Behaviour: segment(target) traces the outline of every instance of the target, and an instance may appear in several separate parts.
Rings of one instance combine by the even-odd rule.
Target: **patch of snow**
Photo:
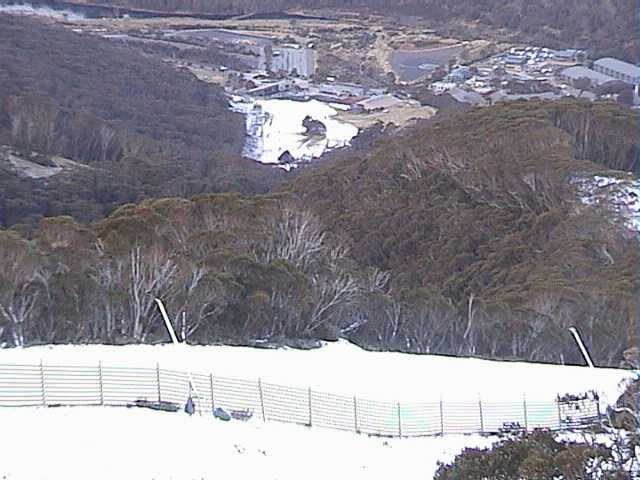
[[[231,109],[246,115],[247,140],[243,152],[245,156],[262,163],[280,165],[288,169],[295,165],[285,165],[279,164],[279,158],[287,150],[296,161],[304,161],[319,157],[327,151],[337,148],[347,146],[358,133],[357,127],[334,118],[337,113],[336,109],[330,105],[316,100],[302,101],[275,99],[266,99],[247,102],[231,102]],[[322,123],[326,126],[326,136],[322,138],[307,137],[302,121],[307,116]]]
[[[21,4],[0,4],[0,14],[4,13],[13,15],[42,16],[58,19],[63,19],[75,21],[85,19],[84,15],[68,10],[62,10],[54,9],[44,6],[39,6],[35,7],[31,4],[27,3]]]
[[[154,369],[158,361],[161,368],[228,377],[253,380],[260,378],[265,382],[326,392],[392,402],[438,402],[441,398],[450,402],[477,402],[479,396],[485,401],[521,402],[524,394],[528,400],[542,402],[555,401],[557,394],[579,394],[591,390],[597,391],[603,403],[610,404],[615,402],[624,389],[624,383],[633,376],[628,370],[514,362],[505,362],[434,355],[419,355],[388,352],[368,352],[344,340],[325,344],[322,348],[306,350],[284,348],[272,349],[228,346],[140,345],[119,346],[93,345],[82,346],[66,345],[0,349],[0,363],[37,364],[42,360],[46,365],[97,365],[99,361],[108,366],[146,367]]]
[[[151,480],[275,479],[282,480],[370,479],[432,479],[439,460],[449,462],[466,447],[488,447],[498,439],[491,437],[453,435],[449,436],[411,439],[385,439],[329,430],[275,423],[222,422],[211,417],[189,416],[183,413],[156,412],[139,408],[98,407],[0,409],[0,423],[5,434],[0,435],[0,476],[7,480],[61,479],[70,480]]]
[[[636,178],[629,174],[625,178],[621,178],[599,175],[595,175],[590,179],[583,178],[578,180],[580,194],[583,203],[591,205],[597,205],[608,201],[614,211],[622,215],[626,220],[626,225],[630,229],[640,233],[640,178]]]
[[[348,111],[352,108],[348,105],[347,105],[339,103],[328,103],[330,104],[328,105],[337,110],[346,111]]]

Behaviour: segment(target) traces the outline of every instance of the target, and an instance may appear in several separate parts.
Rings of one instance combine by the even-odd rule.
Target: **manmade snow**
[[[336,478],[363,479],[432,479],[438,460],[449,461],[466,446],[490,446],[496,439],[477,435],[403,439],[386,439],[316,428],[259,421],[223,423],[211,417],[111,407],[25,408],[0,408],[0,423],[5,434],[0,436],[0,478],[17,479],[63,478],[67,480],[91,478],[148,479],[316,479]],[[406,401],[477,401],[478,397],[489,400],[521,400],[524,393],[531,400],[553,400],[558,393],[580,393],[595,388],[605,402],[613,403],[633,372],[613,369],[550,365],[382,352],[367,352],[345,341],[338,341],[313,350],[278,349],[220,346],[70,346],[50,346],[0,350],[0,363],[75,365],[97,365],[155,367],[157,361],[164,368],[248,379],[261,378],[265,381],[381,400]]]
[[[358,128],[352,125],[335,119],[337,105],[332,105],[315,100],[303,101],[276,99],[264,99],[245,102],[231,101],[232,110],[245,114],[247,137],[243,153],[247,157],[265,164],[275,164],[285,168],[290,168],[294,165],[279,164],[279,159],[282,154],[288,151],[295,160],[308,160],[319,157],[327,151],[348,145],[358,133]],[[307,116],[324,124],[327,134],[321,138],[307,137],[303,121]]]

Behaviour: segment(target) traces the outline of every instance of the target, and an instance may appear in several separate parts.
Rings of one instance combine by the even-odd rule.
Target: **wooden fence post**
[[[561,410],[560,401],[558,398],[556,401],[557,405],[558,415],[558,429],[561,430],[562,430],[562,419]]]
[[[258,379],[259,396],[260,398],[261,410],[263,419],[266,423],[266,418],[265,411],[263,394],[263,390],[261,382],[261,379]]]
[[[156,365],[156,375],[157,385],[158,403],[160,404],[162,400],[161,393],[160,373],[159,362]]]
[[[103,380],[102,365],[100,360],[98,364],[99,383],[100,403],[100,405],[104,405],[104,393]]]
[[[212,414],[215,408],[214,397],[213,379],[213,375],[214,374],[210,373],[210,384],[211,396],[212,412]]]
[[[359,433],[358,421],[357,402],[357,398],[355,395],[353,398],[354,414],[354,418],[355,432],[358,433]]]
[[[43,362],[41,358],[40,363],[40,368],[41,384],[41,388],[42,406],[47,406],[46,398],[45,381],[45,376]]]
[[[312,404],[311,393],[311,389],[309,386],[308,391],[308,400],[309,420],[309,426],[312,426]]]
[[[441,396],[439,404],[440,416],[441,436],[444,436],[444,424],[443,405],[443,401]]]
[[[525,429],[525,433],[529,432],[528,431],[528,414],[527,409],[526,394],[524,394],[523,397],[523,407],[524,415]]]
[[[479,405],[480,423],[480,429],[482,434],[484,434],[484,425],[483,412],[481,399],[479,396]]]
[[[401,406],[399,401],[397,404],[398,428],[399,437],[402,437],[402,433],[401,414]]]

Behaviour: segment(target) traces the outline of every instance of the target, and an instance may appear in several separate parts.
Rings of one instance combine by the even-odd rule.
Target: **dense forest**
[[[393,16],[412,16],[424,19],[443,33],[467,37],[484,29],[503,30],[517,34],[519,39],[554,47],[572,46],[590,49],[595,56],[609,55],[623,57],[631,61],[639,61],[640,39],[637,25],[639,8],[637,0],[613,0],[606,2],[598,0],[567,0],[563,1],[543,0],[526,1],[522,0],[452,0],[445,2],[434,0],[398,0],[393,2]],[[294,8],[330,9],[335,15],[335,8],[365,10],[390,15],[388,0],[153,0],[105,0],[101,2],[91,2],[166,11],[196,12],[220,14],[244,14],[260,12],[271,12]]]
[[[195,343],[293,343],[345,337],[370,348],[553,361],[580,362],[580,355],[565,327],[579,326],[598,364],[615,365],[638,337],[639,249],[637,239],[605,203],[591,206],[578,201],[579,179],[598,173],[615,176],[615,170],[638,171],[635,113],[614,104],[571,101],[552,103],[515,103],[450,115],[392,139],[387,136],[369,149],[341,155],[325,166],[299,173],[291,184],[264,197],[206,193],[188,199],[172,198],[125,205],[97,223],[83,224],[69,217],[46,218],[33,230],[21,226],[0,232],[0,341],[12,346],[45,342],[148,342],[167,338],[152,297],[165,298],[173,316],[186,311],[188,341]]]
[[[240,153],[244,140],[244,118],[227,108],[227,100],[220,88],[199,81],[189,73],[177,71],[170,66],[127,47],[34,20],[0,15],[0,145],[10,146],[15,154],[45,166],[52,164],[48,156],[57,156],[77,162],[86,168],[68,169],[51,177],[35,179],[21,173],[4,161],[0,161],[0,227],[20,223],[36,224],[42,216],[71,215],[84,222],[101,218],[122,204],[160,196],[188,196],[204,192],[236,191],[246,193],[264,192],[282,178],[282,172],[242,159]]]
[[[597,357],[611,364],[623,349],[634,345],[638,332],[638,244],[635,238],[607,219],[612,213],[582,206],[577,199],[575,179],[610,169],[638,170],[637,116],[613,104],[568,101],[554,103],[520,102],[464,113],[380,145],[368,154],[299,180],[293,188],[302,203],[317,214],[330,231],[342,235],[358,263],[391,273],[387,308],[373,308],[368,318],[369,326],[380,324],[380,330],[367,329],[367,341],[402,347],[419,344],[422,350],[551,359],[564,350],[565,328],[574,323],[582,329]],[[414,331],[429,332],[424,338],[415,338]]]

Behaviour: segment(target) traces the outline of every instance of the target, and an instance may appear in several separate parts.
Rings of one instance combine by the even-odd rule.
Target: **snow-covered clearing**
[[[211,417],[190,417],[183,413],[170,413],[112,407],[71,407],[67,408],[30,408],[0,409],[0,424],[4,427],[0,439],[0,478],[11,480],[62,479],[67,480],[163,480],[254,479],[259,480],[340,479],[432,479],[438,460],[449,461],[465,447],[483,447],[491,445],[497,438],[459,435],[414,439],[386,439],[354,435],[350,433],[273,423],[222,422]]]
[[[108,366],[148,367],[155,368],[157,361],[162,369],[169,369],[251,380],[259,378],[267,382],[295,387],[309,387],[321,391],[385,401],[422,402],[445,400],[461,402],[477,402],[479,395],[483,400],[504,401],[521,401],[524,395],[534,401],[555,401],[557,394],[571,393],[576,394],[591,390],[597,390],[604,402],[613,403],[622,391],[621,382],[631,377],[631,372],[626,370],[512,362],[504,362],[433,355],[420,355],[366,351],[346,341],[330,342],[318,349],[302,350],[285,348],[271,349],[225,346],[205,346],[141,345],[119,346],[94,345],[82,346],[64,345],[8,349],[0,350],[0,363],[38,364],[41,360],[48,365],[97,365],[99,361]]]
[[[247,157],[265,164],[279,164],[279,159],[282,154],[288,151],[295,160],[309,160],[320,156],[327,151],[348,145],[358,133],[358,128],[335,118],[337,111],[333,106],[316,100],[302,101],[275,99],[253,100],[249,102],[231,102],[231,108],[246,115],[247,139],[243,153]],[[326,136],[319,138],[306,136],[303,121],[306,116],[323,123],[326,128]],[[281,165],[285,168],[290,168],[294,165]]]

